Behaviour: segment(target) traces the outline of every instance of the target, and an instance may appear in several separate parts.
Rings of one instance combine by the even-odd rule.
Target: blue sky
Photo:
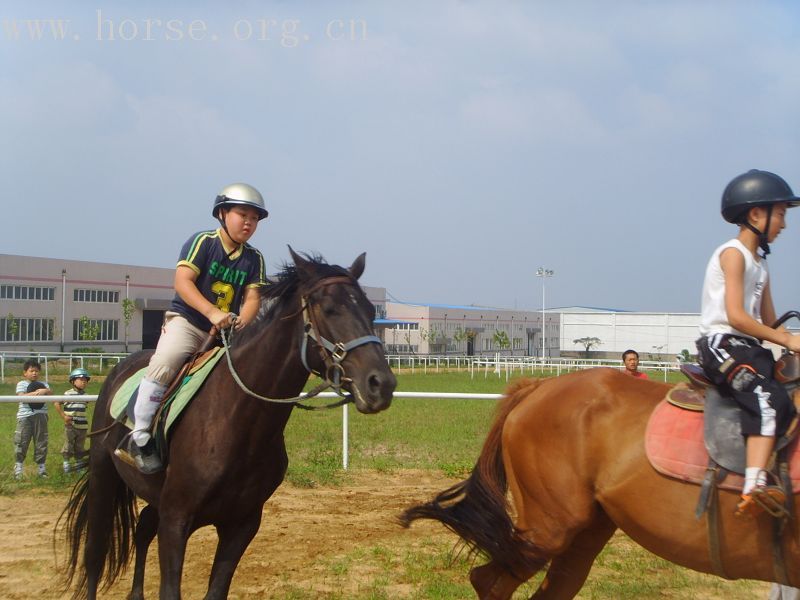
[[[547,282],[547,306],[583,305],[659,311],[698,311],[703,271],[713,249],[736,232],[719,217],[720,194],[730,178],[753,167],[776,171],[800,192],[800,99],[798,9],[782,2],[472,2],[242,3],[206,6],[185,2],[5,3],[0,11],[0,122],[3,132],[1,171],[7,214],[0,249],[4,253],[171,267],[183,241],[193,232],[214,226],[209,209],[218,190],[231,181],[247,181],[262,190],[271,213],[253,239],[274,271],[288,257],[287,244],[347,265],[362,251],[367,251],[366,284],[386,287],[399,300],[528,308],[541,306],[540,265],[556,271]],[[793,258],[800,250],[800,214],[789,213],[787,229],[774,245],[770,263],[777,311],[800,308],[800,279]],[[48,19],[62,19],[63,39],[54,40]],[[31,20],[44,22],[41,39],[31,39]]]

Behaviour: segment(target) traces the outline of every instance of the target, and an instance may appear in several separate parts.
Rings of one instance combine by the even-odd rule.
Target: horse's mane
[[[237,345],[244,343],[256,335],[265,326],[279,317],[300,310],[300,305],[292,303],[301,285],[311,286],[321,279],[333,276],[349,276],[349,271],[341,266],[328,264],[322,256],[318,254],[298,253],[309,262],[315,272],[312,278],[302,276],[294,264],[284,262],[276,275],[269,277],[266,285],[259,288],[260,300],[260,307],[257,315],[251,324],[235,335]]]

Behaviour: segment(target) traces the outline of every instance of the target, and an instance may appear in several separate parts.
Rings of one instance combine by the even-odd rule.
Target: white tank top
[[[720,255],[726,248],[735,248],[743,255],[745,263],[743,282],[744,309],[754,319],[761,322],[761,305],[763,292],[768,280],[768,271],[765,258],[757,261],[749,250],[737,239],[732,239],[716,249],[707,265],[702,293],[700,328],[701,335],[706,336],[721,333],[753,338],[733,328],[729,323],[725,306],[725,284],[724,275],[720,265]]]

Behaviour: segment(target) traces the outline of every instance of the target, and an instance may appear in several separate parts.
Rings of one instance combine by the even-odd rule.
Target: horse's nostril
[[[380,391],[381,384],[381,380],[379,376],[375,374],[373,374],[368,377],[368,384],[370,393],[374,394]]]

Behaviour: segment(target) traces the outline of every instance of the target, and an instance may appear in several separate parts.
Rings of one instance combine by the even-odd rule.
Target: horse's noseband
[[[311,293],[324,286],[335,284],[345,284],[354,285],[354,281],[350,277],[342,276],[325,278],[319,282],[308,292],[302,298],[304,329],[301,352],[302,363],[307,370],[323,379],[342,396],[341,387],[343,383],[352,383],[352,379],[347,378],[343,362],[349,351],[360,346],[371,343],[383,344],[380,338],[374,335],[361,336],[348,342],[332,342],[321,335],[320,330],[310,306],[308,299]],[[321,373],[311,368],[307,359],[308,344],[309,338],[320,350],[320,354],[325,366],[325,372]]]

